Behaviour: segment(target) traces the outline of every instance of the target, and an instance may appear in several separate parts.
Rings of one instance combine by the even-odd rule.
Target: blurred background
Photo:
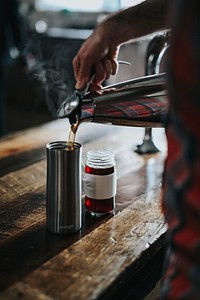
[[[19,55],[18,49],[13,44],[9,49],[10,60],[7,69],[7,79],[3,86],[4,92],[4,102],[1,109],[4,120],[4,128],[2,135],[18,130],[41,124],[56,118],[56,111],[59,105],[65,97],[73,92],[75,82],[72,65],[72,61],[78,50],[83,42],[91,33],[96,24],[102,20],[111,13],[123,8],[142,2],[143,1],[125,0],[77,0],[73,1],[69,0],[18,0],[19,12],[23,19],[24,24],[25,36],[26,36],[23,51],[23,55]],[[119,59],[130,62],[131,66],[120,65],[119,72],[108,81],[103,84],[105,85],[133,78],[144,75],[145,69],[144,62],[147,45],[151,37],[149,36],[142,39],[131,42],[121,47]]]

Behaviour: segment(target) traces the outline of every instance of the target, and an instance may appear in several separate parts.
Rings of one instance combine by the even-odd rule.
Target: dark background
[[[24,70],[16,58],[10,67],[9,74],[9,79],[7,83],[7,93],[5,101],[5,120],[6,134],[15,131],[44,123],[56,119],[56,110],[64,98],[73,92],[75,81],[73,73],[72,62],[73,58],[84,41],[96,25],[98,20],[104,17],[109,12],[91,13],[84,12],[80,13],[70,13],[65,11],[57,12],[39,12],[35,9],[34,2],[21,1],[22,10],[23,16],[28,28],[27,54],[28,66],[28,70]],[[149,38],[146,39],[133,42],[123,46],[121,49],[119,59],[131,62],[131,66],[120,66],[119,73],[103,84],[109,84],[144,75],[144,59],[146,48]],[[41,20],[47,24],[47,29],[43,32],[37,32],[36,25]],[[52,32],[56,27],[56,32]]]

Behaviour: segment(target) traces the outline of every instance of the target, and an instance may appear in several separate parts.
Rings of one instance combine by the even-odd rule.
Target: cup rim
[[[55,150],[64,151],[73,151],[78,150],[83,146],[80,143],[76,142],[74,142],[74,148],[72,149],[68,149],[68,142],[66,141],[54,141],[50,142],[46,144],[46,148],[51,151]]]

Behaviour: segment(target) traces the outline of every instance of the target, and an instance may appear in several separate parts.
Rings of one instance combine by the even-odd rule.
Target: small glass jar
[[[116,183],[116,172],[114,155],[112,151],[106,150],[89,150],[87,154],[85,162],[84,187],[85,197],[85,205],[87,210],[93,215],[100,216],[109,213],[113,211],[115,207]]]

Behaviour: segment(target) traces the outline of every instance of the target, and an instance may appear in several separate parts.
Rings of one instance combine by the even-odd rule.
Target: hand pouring
[[[77,124],[78,121],[81,108],[82,100],[89,90],[89,88],[95,77],[95,72],[93,71],[91,76],[88,82],[84,88],[79,90],[80,89],[75,89],[72,95],[63,101],[57,112],[57,114],[59,118],[63,118],[68,117],[71,125]],[[130,65],[131,65],[129,62],[125,61],[118,61],[119,64]]]

